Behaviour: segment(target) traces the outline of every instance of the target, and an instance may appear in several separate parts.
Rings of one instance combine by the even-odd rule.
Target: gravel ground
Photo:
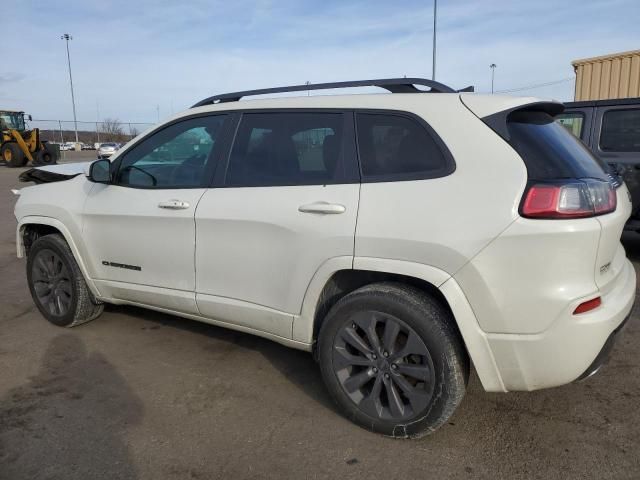
[[[31,300],[25,280],[25,261],[15,258],[14,198],[9,189],[17,186],[18,169],[0,168],[0,479],[97,479],[322,478],[375,478],[640,479],[640,328],[635,314],[620,339],[607,366],[587,381],[554,389],[530,393],[486,394],[473,374],[465,400],[447,425],[433,435],[417,441],[392,440],[362,430],[340,416],[327,395],[312,356],[256,337],[140,309],[109,306],[100,319],[70,331],[52,326],[41,317]],[[640,234],[623,237],[627,251],[638,269],[640,258]],[[78,156],[91,161],[96,152],[79,152]]]

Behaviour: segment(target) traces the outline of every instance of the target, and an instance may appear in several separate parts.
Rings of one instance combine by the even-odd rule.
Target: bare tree
[[[100,130],[106,141],[122,141],[125,137],[123,130],[122,125],[118,119],[111,118],[107,118],[102,122]]]

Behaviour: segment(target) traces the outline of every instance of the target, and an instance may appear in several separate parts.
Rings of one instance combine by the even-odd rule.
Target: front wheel
[[[7,166],[12,168],[25,166],[27,159],[23,152],[18,144],[14,142],[7,142],[0,148],[0,153]]]
[[[38,238],[33,244],[30,249],[27,261],[27,275],[28,283],[32,297],[37,307],[44,317],[54,325],[66,327],[73,327],[94,319],[102,313],[104,306],[96,302],[88,287],[68,245],[62,236],[57,234],[53,234]]]
[[[394,437],[418,437],[433,432],[450,417],[464,396],[469,370],[468,357],[449,313],[439,302],[417,289],[406,285],[390,283],[379,283],[363,287],[343,297],[329,312],[322,326],[318,340],[318,356],[323,378],[330,393],[349,419],[367,429]]]

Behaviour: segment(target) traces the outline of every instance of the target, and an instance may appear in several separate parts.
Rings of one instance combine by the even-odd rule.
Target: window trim
[[[216,180],[212,186],[220,188],[274,188],[281,187],[356,184],[360,184],[360,178],[355,137],[353,114],[353,109],[329,108],[301,108],[254,108],[233,110],[234,116],[233,134],[225,153],[223,175],[216,175]],[[310,113],[339,114],[343,116],[342,163],[344,174],[343,178],[321,183],[316,181],[302,182],[298,181],[259,185],[236,185],[227,183],[227,179],[231,156],[238,134],[242,119],[245,114],[256,114],[266,114],[295,113],[299,114]]]
[[[111,164],[111,173],[113,181],[109,185],[118,186],[124,188],[131,188],[147,190],[174,190],[210,188],[216,173],[221,167],[221,163],[229,147],[230,128],[233,123],[233,111],[216,111],[214,112],[205,112],[184,116],[158,126],[121,152]],[[219,117],[217,116],[228,117],[224,120],[220,135],[220,147],[216,155],[217,159],[209,158],[209,160],[217,160],[212,163],[216,167],[206,166],[200,186],[172,186],[159,188],[155,186],[132,185],[120,183],[116,181],[122,162],[126,155],[139,145],[158,133],[177,124],[198,118],[207,117]]]
[[[358,164],[360,171],[361,183],[375,183],[426,180],[447,177],[454,173],[457,167],[455,160],[453,156],[443,140],[427,122],[424,118],[412,112],[400,110],[388,109],[354,109],[354,130],[358,155]],[[403,117],[415,122],[424,129],[434,142],[442,154],[445,161],[445,166],[441,169],[432,171],[377,175],[373,176],[365,176],[362,170],[362,160],[360,154],[360,143],[358,137],[358,133],[357,122],[358,114],[368,114]]]
[[[604,127],[605,119],[608,114],[614,112],[628,112],[626,111],[638,112],[640,115],[640,108],[626,107],[628,108],[609,108],[603,109],[600,117],[598,137],[597,150],[601,153],[607,155],[631,154],[634,155],[640,153],[639,151],[629,150],[604,150],[601,145],[602,141],[602,135]]]

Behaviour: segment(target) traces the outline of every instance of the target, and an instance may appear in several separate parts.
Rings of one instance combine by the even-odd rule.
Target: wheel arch
[[[100,293],[93,282],[90,278],[85,264],[76,243],[67,227],[60,221],[52,217],[27,216],[19,220],[16,232],[16,245],[18,258],[24,258],[28,253],[29,247],[38,237],[49,234],[60,234],[66,241],[83,275],[88,287],[94,296],[100,297]]]
[[[356,258],[351,265],[328,272],[320,268],[307,291],[300,316],[295,319],[293,327],[293,339],[309,344],[312,349],[323,320],[330,309],[341,297],[365,285],[385,281],[391,281],[413,286],[435,298],[452,315],[453,325],[460,337],[480,379],[486,391],[506,391],[485,334],[481,329],[472,308],[458,283],[447,273],[434,267],[409,262],[384,259],[360,259]]]

